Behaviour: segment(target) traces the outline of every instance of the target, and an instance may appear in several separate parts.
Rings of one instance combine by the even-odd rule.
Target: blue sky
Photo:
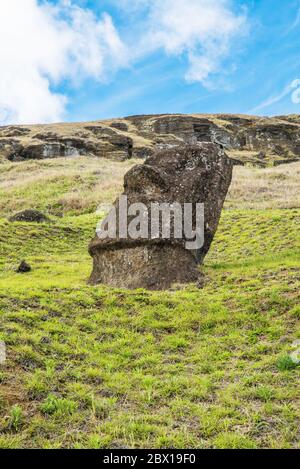
[[[20,0],[1,0],[0,13],[7,27],[3,32],[11,45],[10,55],[5,50],[0,30],[0,59],[6,71],[0,79],[0,123],[4,124],[13,122],[28,123],[39,122],[92,120],[136,114],[165,113],[247,113],[263,115],[274,115],[300,112],[300,0],[214,0],[54,0],[50,1],[22,0],[25,10],[20,12]],[[14,26],[20,14],[19,30]]]

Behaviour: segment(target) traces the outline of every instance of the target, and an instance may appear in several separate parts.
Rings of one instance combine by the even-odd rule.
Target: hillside
[[[87,286],[86,281],[91,271],[91,259],[86,248],[94,233],[97,217],[95,213],[98,203],[112,201],[121,189],[124,173],[137,161],[132,159],[121,162],[87,156],[73,158],[46,159],[15,162],[5,161],[0,166],[0,338],[7,346],[7,362],[0,366],[0,448],[296,448],[300,447],[300,418],[299,369],[290,358],[294,342],[300,339],[299,321],[300,317],[300,201],[299,197],[300,163],[262,169],[236,166],[233,181],[215,240],[204,265],[205,285],[201,291],[194,285],[165,292],[129,291]],[[50,215],[51,223],[9,223],[7,217],[22,208],[37,208]],[[22,275],[14,273],[22,258],[31,264],[32,272]]]
[[[156,148],[177,145],[183,142],[190,143],[201,141],[216,142],[222,145],[233,158],[241,165],[250,162],[260,166],[276,165],[291,161],[300,160],[300,116],[282,116],[271,118],[240,115],[228,115],[224,114],[210,115],[201,114],[189,115],[177,115],[132,116],[121,119],[115,119],[85,123],[58,124],[27,126],[9,126],[0,128],[0,160],[21,161],[23,160],[87,155],[119,160],[124,160],[132,158],[143,158],[151,155]]]
[[[83,157],[36,160],[32,160],[15,163],[7,162],[0,164],[0,216],[8,216],[17,211],[29,208],[35,208],[56,216],[85,214],[95,212],[99,204],[113,201],[123,188],[123,175],[133,166],[141,161],[131,159],[121,162],[82,156]],[[234,171],[234,177],[227,198],[225,207],[241,209],[255,208],[259,209],[278,208],[300,208],[300,162],[286,165],[262,169],[258,168],[235,166]]]

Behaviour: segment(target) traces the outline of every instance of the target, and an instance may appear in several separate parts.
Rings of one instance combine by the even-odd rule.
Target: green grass
[[[126,291],[85,285],[92,266],[86,247],[94,232],[96,220],[94,214],[54,219],[50,224],[9,223],[4,219],[0,219],[0,339],[6,342],[8,359],[5,365],[0,365],[0,448],[141,448],[145,447],[174,448],[299,448],[299,367],[292,365],[289,357],[294,341],[300,338],[299,319],[300,263],[299,229],[300,210],[246,211],[224,211],[217,236],[204,266],[206,282],[202,291],[192,284],[183,289],[166,292]],[[14,273],[22,258],[32,265],[32,272],[22,275]]]
[[[15,163],[10,162],[0,163],[0,210],[1,216],[8,216],[12,213],[28,208],[34,207],[51,215],[75,215],[95,212],[99,203],[113,201],[122,188],[124,173],[137,162],[132,160],[121,163],[103,159],[88,157],[77,157],[75,158],[62,158],[46,160],[27,161]]]

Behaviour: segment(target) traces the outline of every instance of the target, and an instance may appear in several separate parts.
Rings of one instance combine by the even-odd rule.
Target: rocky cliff
[[[122,160],[132,158],[145,158],[151,155],[157,149],[179,145],[183,143],[195,144],[199,142],[211,142],[218,143],[239,164],[251,163],[263,166],[291,161],[300,160],[300,115],[281,116],[270,118],[241,115],[218,114],[214,115],[195,114],[191,115],[151,115],[137,116],[87,123],[74,123],[27,126],[12,126],[0,127],[0,160],[21,161],[21,160],[63,157],[73,157],[79,155],[88,155]]]

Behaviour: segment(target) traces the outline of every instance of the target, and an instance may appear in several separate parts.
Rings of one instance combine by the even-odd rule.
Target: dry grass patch
[[[277,167],[264,169],[249,167],[234,167],[233,181],[228,194],[226,204],[226,208],[252,209],[296,208],[300,208],[300,163],[293,163],[284,165]]]
[[[0,215],[7,216],[13,212],[27,208],[36,208],[55,215],[71,213],[76,214],[94,212],[100,203],[112,202],[122,190],[124,174],[135,164],[140,164],[142,160],[129,160],[121,162],[89,157],[81,156],[74,158],[61,158],[15,163],[7,162],[0,165]],[[225,208],[251,209],[300,208],[300,163],[294,163],[273,168],[235,167],[232,184],[227,197]]]
[[[121,162],[82,156],[74,158],[64,158],[22,162],[18,163],[5,163],[0,166],[0,212],[3,216],[25,208],[36,208],[55,214],[70,212],[80,213],[95,210],[99,203],[111,202],[122,189],[124,174],[138,161],[132,160]]]

